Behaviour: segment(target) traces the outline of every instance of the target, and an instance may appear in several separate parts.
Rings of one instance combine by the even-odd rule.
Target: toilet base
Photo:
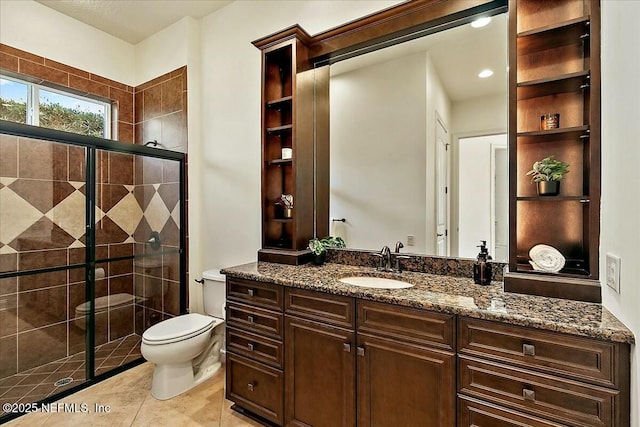
[[[221,367],[221,363],[219,362],[200,370],[196,375],[194,375],[192,362],[190,361],[182,364],[160,365],[155,365],[153,376],[151,391],[152,396],[159,400],[166,400],[177,396],[193,388],[214,376]]]

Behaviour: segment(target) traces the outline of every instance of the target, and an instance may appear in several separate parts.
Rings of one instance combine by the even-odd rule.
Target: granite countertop
[[[310,264],[299,266],[261,262],[256,262],[223,269],[221,273],[231,277],[267,282],[293,287],[424,309],[482,319],[500,321],[506,323],[624,343],[635,343],[633,333],[601,304],[509,293],[503,291],[501,282],[494,282],[487,286],[476,285],[471,278],[446,276],[412,272],[392,273],[381,273],[372,268],[332,263],[317,266]],[[378,289],[353,286],[342,283],[337,279],[348,276],[371,276],[392,278],[412,283],[415,287],[404,289]]]

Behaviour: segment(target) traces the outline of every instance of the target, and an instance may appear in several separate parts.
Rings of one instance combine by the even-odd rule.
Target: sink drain
[[[66,385],[72,382],[74,378],[68,377],[67,378],[63,378],[58,380],[54,383],[54,386],[59,387]]]

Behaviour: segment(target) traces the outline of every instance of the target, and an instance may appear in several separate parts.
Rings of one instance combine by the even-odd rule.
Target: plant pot
[[[314,265],[322,265],[325,261],[326,256],[326,252],[324,252],[318,255],[316,254],[313,254],[313,261]]]
[[[560,181],[538,181],[537,184],[537,191],[539,196],[557,196],[559,193]]]

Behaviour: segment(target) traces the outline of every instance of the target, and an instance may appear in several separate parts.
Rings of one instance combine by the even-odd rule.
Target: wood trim
[[[295,288],[286,288],[285,293],[285,313],[288,315],[293,315],[348,329],[353,331],[355,324],[355,302],[354,298]]]
[[[296,38],[303,42],[304,44],[309,45],[312,41],[312,37],[301,27],[297,24],[296,24],[251,42],[254,46],[262,50],[264,50],[289,39]]]
[[[372,336],[381,336],[396,340],[401,340],[451,351],[455,351],[456,323],[454,315],[434,312],[408,307],[400,307],[389,304],[362,300],[357,300],[357,330],[359,334],[366,334]]]
[[[596,280],[585,279],[556,276],[546,276],[534,273],[520,273],[506,272],[504,278],[504,292],[518,293],[581,301],[598,303],[602,302],[600,282]]]
[[[306,45],[310,47],[310,59],[314,62],[321,58],[327,58],[405,35],[421,30],[427,30],[431,28],[438,31],[457,25],[476,14],[506,7],[507,0],[472,0],[458,1],[436,0],[410,0],[311,36],[301,27],[296,24],[252,42],[253,45],[262,50],[266,49],[285,40],[296,38]]]

